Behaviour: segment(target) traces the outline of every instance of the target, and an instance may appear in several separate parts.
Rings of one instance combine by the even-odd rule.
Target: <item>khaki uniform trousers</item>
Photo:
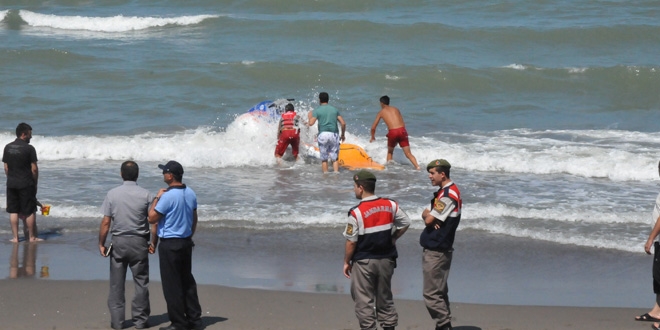
[[[361,329],[377,329],[377,320],[382,327],[392,327],[398,325],[398,316],[394,304],[391,289],[391,279],[396,266],[396,262],[394,258],[387,258],[383,259],[364,259],[353,262],[351,276],[351,294],[355,304],[355,312],[358,319]]]
[[[448,297],[448,288],[447,281],[451,264],[452,256],[452,251],[440,252],[424,249],[422,262],[423,272],[423,296],[428,311],[433,320],[435,321],[436,327],[440,327],[450,322],[451,318],[450,305]]]

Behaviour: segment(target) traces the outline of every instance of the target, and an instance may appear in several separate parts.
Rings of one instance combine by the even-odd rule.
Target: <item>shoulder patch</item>
[[[442,213],[446,206],[446,204],[439,199],[436,199],[433,206],[434,210],[439,213]]]
[[[352,236],[354,231],[353,225],[351,224],[347,224],[346,230],[346,234],[350,236]]]

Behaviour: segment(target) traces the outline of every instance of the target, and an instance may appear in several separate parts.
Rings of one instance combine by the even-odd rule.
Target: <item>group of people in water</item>
[[[300,138],[300,122],[305,122],[309,127],[318,123],[318,134],[317,139],[323,173],[327,173],[329,169],[329,163],[332,163],[333,169],[337,173],[339,166],[338,159],[339,155],[340,143],[345,141],[346,123],[337,108],[329,104],[329,94],[323,91],[319,95],[320,106],[308,113],[308,117],[306,121],[301,120],[295,110],[293,104],[289,103],[285,107],[285,112],[281,116],[278,127],[278,140],[275,150],[275,156],[279,162],[290,145],[294,159],[297,160],[299,154]],[[390,98],[386,95],[380,98],[381,109],[376,116],[371,128],[371,142],[376,141],[375,134],[379,123],[382,119],[388,127],[388,145],[387,162],[392,160],[394,148],[399,145],[416,170],[421,170],[416,159],[410,150],[410,145],[403,117],[399,109],[390,105]]]

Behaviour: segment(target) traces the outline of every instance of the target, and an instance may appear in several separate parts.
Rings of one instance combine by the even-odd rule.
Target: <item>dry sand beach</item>
[[[200,301],[203,308],[203,320],[207,329],[358,329],[350,297],[342,294],[309,293],[228,288],[223,286],[203,285],[199,289]],[[9,280],[0,280],[0,317],[2,329],[109,329],[109,316],[105,304],[107,281],[65,281]],[[649,329],[651,324],[632,321],[632,316],[645,310],[628,308],[540,307],[470,304],[454,303],[453,307],[455,330],[479,330],[574,329],[591,330],[614,329]],[[400,318],[398,329],[433,329],[422,301],[395,299]],[[160,288],[160,283],[154,282],[151,286],[152,315],[150,321],[154,329],[168,324],[166,309]]]
[[[449,282],[455,328],[464,330],[491,329],[511,330],[540,329],[650,329],[650,323],[633,321],[634,316],[646,312],[653,299],[650,287],[650,258],[644,254],[553,245],[531,240],[505,238],[462,231],[456,249]],[[342,240],[338,232],[322,230],[291,230],[266,233],[240,229],[201,228],[195,237],[194,272],[200,286],[199,291],[205,325],[210,329],[358,329],[348,288],[351,284],[341,274]],[[95,233],[66,233],[43,230],[46,241],[39,243],[0,243],[0,274],[9,274],[0,284],[0,329],[109,329],[109,317],[106,305],[108,289],[107,259],[98,256]],[[432,329],[433,325],[421,299],[420,249],[417,243],[418,231],[412,230],[398,242],[400,256],[393,282],[395,301],[400,317],[399,329]],[[159,277],[157,256],[152,255],[151,263],[152,328],[169,325]],[[132,296],[132,283],[127,283],[128,297]]]

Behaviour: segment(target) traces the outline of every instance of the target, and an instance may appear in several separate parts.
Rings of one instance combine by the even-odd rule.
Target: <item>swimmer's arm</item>
[[[375,135],[377,127],[378,124],[382,117],[381,114],[381,112],[379,112],[376,117],[372,125],[371,130],[371,137],[370,142],[376,141],[375,140]]]
[[[346,124],[344,120],[340,114],[337,118],[341,126],[341,133],[340,140],[343,142],[345,139]]]
[[[308,121],[307,125],[310,126],[314,125],[316,121],[316,119],[317,118],[313,117],[313,112],[309,112],[308,115]]]
[[[282,132],[283,125],[283,121],[281,118],[278,125],[278,131],[277,138],[279,139],[280,136]]]

